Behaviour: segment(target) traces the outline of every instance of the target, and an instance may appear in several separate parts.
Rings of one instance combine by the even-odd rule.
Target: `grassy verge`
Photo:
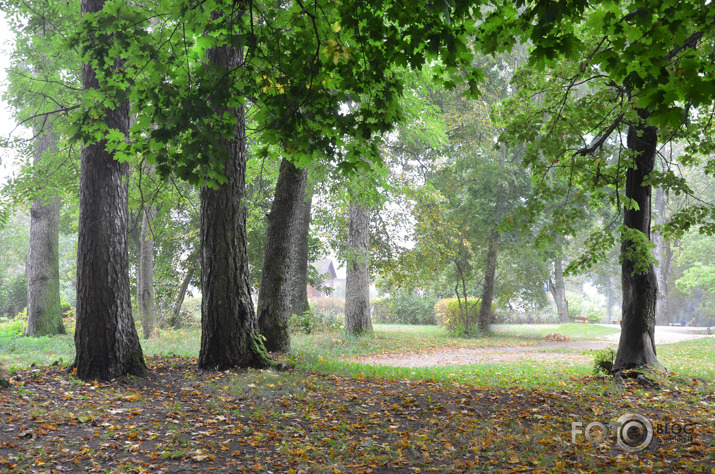
[[[547,324],[529,325],[525,324],[517,325],[495,325],[493,328],[497,334],[522,338],[542,339],[549,334],[560,334],[574,340],[596,340],[601,339],[606,336],[620,332],[620,328],[616,325],[610,326],[606,326],[587,324],[570,323],[568,324]]]

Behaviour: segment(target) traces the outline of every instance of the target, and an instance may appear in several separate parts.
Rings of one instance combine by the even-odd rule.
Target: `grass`
[[[617,326],[605,326],[589,324],[575,323],[570,323],[566,324],[539,324],[529,325],[525,324],[515,325],[494,325],[493,330],[498,334],[523,338],[538,339],[542,339],[549,334],[560,334],[574,340],[597,340],[609,335],[619,333],[621,329]]]
[[[538,344],[546,334],[558,333],[573,339],[596,339],[617,332],[617,328],[579,324],[549,325],[496,325],[494,336],[468,338],[452,336],[437,326],[385,325],[377,324],[373,337],[347,338],[343,333],[320,333],[308,335],[294,335],[292,342],[295,362],[304,369],[324,373],[333,373],[355,377],[424,380],[480,386],[560,389],[577,379],[590,375],[592,370],[591,358],[577,357],[587,351],[568,348],[557,348],[548,351],[560,354],[576,354],[572,360],[536,360],[525,353],[521,359],[514,361],[442,367],[406,368],[368,365],[348,361],[354,357],[394,353],[426,353],[442,349],[504,347],[520,348]],[[0,321],[0,365],[9,371],[34,365],[46,366],[58,361],[61,365],[70,363],[74,358],[73,335],[37,338],[20,337],[25,323],[15,320]],[[715,379],[715,338],[703,339],[659,346],[659,358],[665,367],[680,374],[711,381]],[[145,356],[197,356],[200,344],[200,330],[195,327],[177,330],[162,330],[159,337],[141,341]]]

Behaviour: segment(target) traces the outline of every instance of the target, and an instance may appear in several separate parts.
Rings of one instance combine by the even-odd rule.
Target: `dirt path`
[[[408,353],[386,354],[354,358],[349,361],[367,364],[410,368],[508,362],[526,359],[537,360],[562,361],[575,363],[590,362],[594,357],[581,353],[574,353],[573,350],[595,350],[609,347],[616,348],[621,333],[615,333],[601,340],[558,342],[546,342],[533,346],[476,348],[451,348],[422,353]],[[704,337],[715,337],[691,334],[662,327],[657,327],[655,336],[656,344],[666,344]]]

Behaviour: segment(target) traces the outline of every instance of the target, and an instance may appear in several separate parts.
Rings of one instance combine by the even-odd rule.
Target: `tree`
[[[293,272],[296,238],[302,210],[308,169],[300,169],[284,157],[281,163],[280,171],[271,210],[268,216],[268,223],[257,311],[260,332],[265,338],[265,346],[267,350],[275,352],[290,352],[290,335],[288,329],[288,324],[291,314],[291,280]]]
[[[142,217],[139,252],[139,263],[137,273],[137,303],[140,311],[143,334],[143,338],[147,339],[151,337],[157,325],[155,309],[154,286],[154,240],[152,227],[156,214],[156,210],[151,204],[147,204],[145,208],[142,212]]]
[[[129,126],[129,100],[118,98],[101,115],[104,119],[94,126],[103,131],[100,141],[91,142],[83,146],[81,152],[80,199],[78,254],[77,318],[75,336],[76,357],[73,365],[79,378],[109,380],[126,374],[144,376],[147,370],[131,312],[127,241],[128,203],[128,163],[118,162],[107,148],[106,134],[109,129],[126,136]],[[87,94],[99,89],[99,82],[94,67],[98,63],[114,63],[114,57],[94,56],[91,63],[82,66],[82,85]],[[106,0],[83,0],[81,8],[83,15],[90,15],[103,9]],[[102,31],[97,31],[93,41],[106,41]]]
[[[27,266],[28,298],[27,312],[29,321],[23,335],[30,336],[42,336],[58,334],[65,334],[60,293],[59,260],[59,222],[61,201],[56,197],[51,197],[48,203],[41,197],[37,197],[30,210],[31,220],[29,253]],[[55,142],[51,127],[41,127],[36,133],[37,148],[35,154],[35,166],[41,166],[43,154],[54,152]]]
[[[306,191],[301,205],[298,223],[294,236],[293,251],[293,258],[291,282],[291,313],[299,315],[311,310],[308,300],[307,289],[308,281],[307,281],[309,258],[309,239],[311,219],[312,199],[312,190],[308,189],[310,185],[306,185]]]
[[[554,214],[554,227],[565,231],[574,217],[567,203],[571,197],[586,192],[595,206],[609,200],[624,214],[620,228],[623,298],[622,331],[614,371],[646,365],[658,365],[653,337],[657,288],[650,252],[650,208],[651,186],[656,185],[688,193],[687,185],[672,172],[653,170],[660,141],[688,137],[690,154],[681,161],[686,164],[696,159],[693,155],[711,153],[712,142],[700,123],[712,107],[714,86],[708,75],[715,67],[710,57],[713,23],[708,7],[699,2],[679,2],[677,7],[656,2],[608,2],[585,5],[572,4],[554,11],[554,7],[540,4],[518,11],[514,5],[503,3],[486,17],[478,42],[490,52],[510,47],[515,37],[534,42],[530,63],[539,72],[548,71],[548,80],[530,70],[519,85],[527,90],[521,99],[541,94],[544,104],[535,115],[522,106],[513,109],[515,120],[511,132],[520,142],[532,144],[524,163],[542,180],[533,203],[537,213],[558,199],[567,198]],[[696,205],[682,210],[670,221],[669,228],[677,234],[697,222],[708,222],[702,229],[712,232],[714,211],[711,206]],[[587,266],[604,253],[616,241],[608,230],[601,229],[588,240],[587,257],[576,262]],[[569,195],[554,193],[549,178],[560,173]]]
[[[568,302],[566,298],[563,263],[562,257],[558,256],[553,261],[553,270],[552,274],[549,278],[548,285],[548,289],[552,296],[557,307],[560,322],[565,323],[570,322],[570,319],[568,309]]]
[[[369,294],[369,232],[370,220],[368,211],[357,202],[352,202],[350,206],[350,213],[348,243],[345,307],[345,330],[347,335],[359,336],[372,333],[373,329],[370,315]]]

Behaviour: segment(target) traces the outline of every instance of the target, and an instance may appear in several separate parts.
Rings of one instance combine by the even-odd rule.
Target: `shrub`
[[[422,297],[410,294],[402,294],[394,297],[371,301],[373,321],[381,323],[400,324],[413,324],[432,325],[436,324],[435,309],[436,298]]]
[[[344,330],[344,322],[341,317],[332,312],[324,313],[319,313],[311,311],[307,311],[300,315],[293,314],[289,321],[289,331],[293,334],[309,334],[317,332],[336,332]]]
[[[320,298],[309,299],[310,308],[316,313],[340,315],[344,314],[345,301],[344,298],[330,297],[322,297]]]
[[[446,329],[450,332],[458,334],[465,334],[465,328],[464,321],[461,314],[459,302],[458,298],[440,299],[434,306],[436,320],[438,324]],[[468,314],[470,333],[476,331],[480,306],[479,299],[469,298],[467,303],[470,310]],[[494,303],[491,309],[491,319],[495,318]],[[463,299],[461,303],[464,308],[465,301]]]
[[[610,374],[613,368],[614,361],[616,353],[611,349],[603,349],[601,350],[595,351],[594,355],[593,374],[597,375],[601,373]]]
[[[15,316],[27,306],[28,291],[27,280],[24,273],[0,284],[0,315],[11,317]]]

